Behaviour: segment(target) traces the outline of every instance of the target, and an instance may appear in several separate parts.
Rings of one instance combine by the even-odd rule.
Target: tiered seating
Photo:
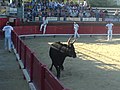
[[[100,10],[102,9],[103,10],[107,10],[108,12],[109,17],[110,16],[114,15],[114,14],[116,10],[116,9],[120,9],[120,8],[116,8],[104,7],[93,7],[93,9],[97,9],[96,8]],[[119,12],[120,14],[120,11]]]

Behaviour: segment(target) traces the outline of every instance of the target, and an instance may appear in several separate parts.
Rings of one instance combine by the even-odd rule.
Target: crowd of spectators
[[[66,20],[66,17],[81,17],[79,18],[88,17],[93,17],[97,18],[97,20],[100,18],[104,19],[105,17],[106,15],[107,17],[107,10],[100,10],[96,9],[98,8],[94,9],[85,1],[87,0],[84,0],[84,2],[77,4],[79,3],[69,2],[67,1],[66,3],[62,2],[57,2],[50,0],[52,1],[45,1],[37,3],[35,2],[28,2],[24,4],[26,15],[25,13],[25,17],[29,20],[30,20],[30,21],[35,19],[35,17],[64,17],[64,20]]]
[[[44,0],[41,2],[33,2],[35,1],[28,2],[24,2],[21,6],[24,7],[24,19],[25,17],[27,21],[34,21],[35,19],[35,17],[58,17],[58,21],[60,17],[63,17],[65,21],[66,19],[66,17],[74,17],[87,18],[92,17],[96,18],[96,19],[98,22],[100,17],[101,18],[104,20],[105,17],[108,16],[108,12],[107,9],[105,10],[100,9],[100,10],[96,8],[91,7],[91,5],[86,2],[88,1],[84,0],[84,1],[79,3],[69,2],[69,0],[66,1],[68,2],[63,3],[65,2],[58,2],[50,0]],[[8,5],[13,8],[18,8],[16,7],[20,6],[19,3],[18,2],[16,3],[17,2],[13,2],[10,4]],[[118,10],[116,10],[116,13],[119,13],[118,12]],[[118,15],[118,14],[115,14],[117,15]]]

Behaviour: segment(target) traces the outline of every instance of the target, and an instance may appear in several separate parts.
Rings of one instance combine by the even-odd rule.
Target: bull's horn
[[[74,39],[72,42],[73,45],[77,39]]]
[[[69,41],[67,41],[69,45],[70,43],[70,42],[73,37],[72,35],[68,40]]]

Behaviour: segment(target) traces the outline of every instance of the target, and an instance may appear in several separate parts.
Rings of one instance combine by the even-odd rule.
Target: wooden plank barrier
[[[54,76],[48,69],[48,68],[45,67],[45,79],[44,80],[45,84],[43,85],[45,85],[45,89],[43,90],[57,90],[55,89],[60,90],[68,90],[70,89],[65,89],[60,83],[58,79],[55,77]]]
[[[30,49],[30,48],[27,47],[24,43],[18,36],[19,35],[15,34],[15,32],[11,33],[14,35],[12,36],[13,44],[14,44],[17,51],[16,52],[18,55],[19,53],[19,61],[18,59],[19,64],[22,63],[23,63],[24,67],[22,68],[21,68],[29,84],[34,86],[34,89],[32,87],[32,90],[69,90],[69,89],[64,88],[64,87],[59,81],[49,70],[46,66],[47,65],[45,65],[42,63],[40,61]],[[16,43],[18,44],[15,45],[15,43]],[[34,84],[31,84],[32,83]]]
[[[90,23],[86,22],[87,23],[83,22],[78,22],[79,26],[79,28],[78,33],[81,34],[85,35],[86,34],[102,34],[100,35],[105,34],[107,34],[107,29],[105,28],[106,22],[101,22],[103,23],[97,22],[88,22]],[[73,22],[69,23],[58,23],[60,24],[56,23],[49,23],[46,29],[46,34],[55,34],[57,35],[62,34],[66,35],[64,34],[74,34],[73,23]],[[25,35],[38,34],[42,34],[39,29],[41,27],[38,25],[34,25],[36,26],[20,26],[14,27],[15,30],[18,35]],[[114,24],[113,33],[114,34],[120,34],[120,27],[119,23],[112,23]]]
[[[20,57],[23,64],[23,68],[26,68],[26,46],[23,42],[22,40],[21,42],[21,47],[20,45],[21,49],[21,53]]]
[[[41,63],[35,55],[33,57],[34,62],[33,63],[33,70],[32,75],[33,73],[32,77],[33,75],[32,80],[32,81],[35,86],[37,90],[44,90],[44,79],[43,81],[44,76],[43,65],[45,65]]]
[[[31,68],[31,64],[32,60],[31,57],[32,53],[30,49],[31,48],[26,47],[26,69],[30,77],[31,70],[30,72]]]

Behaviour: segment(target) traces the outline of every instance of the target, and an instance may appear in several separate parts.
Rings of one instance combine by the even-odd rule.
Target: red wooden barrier
[[[54,75],[48,70],[49,69],[45,67],[45,81],[44,79],[45,85],[44,83],[45,87],[45,90],[66,90],[64,88],[60,83],[56,77],[54,77]]]
[[[21,49],[21,53],[20,57],[22,61],[23,65],[24,63],[24,68],[26,68],[26,46],[23,42],[22,40],[21,42],[21,47],[20,45]]]
[[[8,18],[0,18],[0,30],[2,30],[2,29],[6,24],[6,23],[8,20]],[[3,38],[4,37],[4,33],[0,31],[0,38]]]
[[[19,55],[21,60],[21,40],[18,36],[17,41],[18,45],[17,43],[18,46],[17,47],[17,52]]]
[[[5,24],[6,26],[6,22],[8,21],[8,18],[0,18],[0,29],[2,29]]]
[[[43,64],[41,63],[40,62],[36,56],[34,54],[33,58],[34,62],[33,63],[33,70],[32,75],[33,73],[32,77],[33,75],[32,80],[32,81],[35,86],[37,90],[44,90],[44,80],[41,80],[45,77],[44,76]]]
[[[15,48],[17,48],[17,40],[16,42],[17,36],[16,32],[12,32],[12,40]]]
[[[32,82],[37,90],[68,90],[70,89],[65,89],[60,83],[56,77],[54,77],[54,76],[48,69],[45,65],[41,63],[39,59],[35,56],[35,54],[31,52],[31,51],[23,42],[18,36],[15,32],[11,33],[13,34],[12,37],[14,45],[16,42],[16,46],[15,47],[20,57],[20,58],[22,61],[24,65],[24,69],[26,69],[30,77],[31,82]]]
[[[31,56],[32,52],[31,52],[30,48],[26,47],[26,66],[25,64],[26,68],[26,69],[30,77],[31,71],[31,63],[32,61]]]
[[[80,34],[107,34],[107,29],[106,31],[105,24],[107,23],[105,23],[101,25],[101,23],[80,23],[80,26],[78,32]],[[65,25],[67,24],[63,25],[56,25],[58,26],[52,25],[48,25],[46,30],[46,34],[74,34],[73,25],[69,24]],[[15,27],[15,32],[16,30],[17,34],[22,35],[37,34],[41,34],[43,32],[40,32],[39,28],[41,27],[39,26],[21,26],[19,27]],[[120,26],[117,24],[115,24],[113,30],[113,34],[120,34]]]

